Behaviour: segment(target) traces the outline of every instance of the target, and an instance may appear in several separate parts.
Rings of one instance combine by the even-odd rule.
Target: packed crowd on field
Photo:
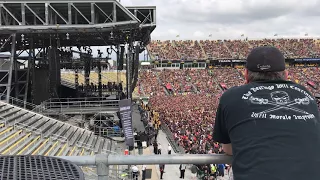
[[[227,67],[223,68],[203,69],[177,69],[171,70],[167,69],[161,70],[146,70],[140,73],[139,84],[140,92],[145,96],[150,96],[149,105],[152,111],[157,111],[160,115],[161,124],[166,124],[173,134],[177,143],[190,153],[219,153],[220,147],[215,144],[211,141],[216,109],[217,109],[219,98],[223,92],[223,90],[220,85],[222,82],[228,88],[244,84],[244,69]],[[314,88],[307,84],[308,80],[317,85],[320,81],[320,74],[317,67],[293,67],[288,69],[289,73],[289,79],[293,81],[305,85],[314,95],[319,91],[317,86]],[[169,83],[172,90],[167,89]]]
[[[309,39],[273,39],[251,40],[203,40],[197,41],[189,40],[185,41],[179,40],[169,41],[152,41],[148,46],[149,52],[155,56],[160,59],[171,60],[189,60],[202,59],[206,58],[211,57],[219,59],[242,59],[246,58],[250,51],[254,48],[260,46],[267,45],[271,45],[276,47],[280,49],[287,58],[299,58],[316,57],[320,57],[320,47],[319,40]]]

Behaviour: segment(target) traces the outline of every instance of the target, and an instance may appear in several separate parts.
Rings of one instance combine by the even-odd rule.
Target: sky
[[[247,38],[252,39],[275,38],[299,38],[308,36],[314,38],[320,38],[320,0],[229,0],[119,0],[123,6],[156,6],[157,10],[156,19],[157,17],[157,26],[151,35],[151,40],[177,40],[226,39],[240,39]],[[106,47],[92,47],[94,56],[97,56],[97,49],[101,49],[106,57]],[[140,53],[140,60],[145,60],[144,53]],[[111,58],[116,60],[116,55],[112,53]]]
[[[141,5],[149,5],[156,6],[157,10],[157,28],[152,34],[152,40],[172,40],[179,39],[183,40],[190,39],[194,40],[205,39],[239,39],[247,37],[251,39],[274,38],[274,34],[278,34],[277,38],[292,38],[305,37],[306,33],[310,37],[320,37],[320,0],[228,0],[119,0],[124,6]]]

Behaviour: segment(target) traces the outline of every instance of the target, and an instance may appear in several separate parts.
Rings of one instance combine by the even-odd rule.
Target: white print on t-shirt
[[[310,114],[307,112],[294,107],[291,107],[297,104],[301,105],[309,105],[310,102],[308,97],[300,98],[296,98],[291,101],[290,102],[290,98],[287,92],[283,91],[275,91],[271,93],[270,94],[272,100],[271,101],[268,99],[260,98],[252,96],[249,99],[249,101],[253,104],[273,105],[274,107],[263,111],[258,113],[264,114],[265,113],[273,112],[281,109],[285,109],[294,111],[299,112],[303,114],[308,114],[306,115]]]
[[[289,88],[299,92],[306,96],[311,100],[312,100],[313,102],[314,98],[304,90],[292,85],[284,84],[274,84],[276,85],[266,86],[261,86],[250,88],[250,89],[247,93],[243,94],[242,99],[245,99],[243,100],[249,99],[249,98],[252,94],[261,90],[268,90],[272,91],[276,89],[289,89]]]
[[[309,102],[314,100],[312,96],[305,91],[295,86],[284,84],[277,84],[273,86],[260,86],[252,88],[246,93],[242,97],[243,100],[248,100],[250,103],[258,105],[272,105],[272,107],[260,112],[252,112],[251,116],[252,118],[267,119],[291,120],[292,119],[303,120],[305,121],[309,119],[314,119],[315,117],[314,115],[296,107],[296,105],[303,105],[307,106],[311,103]],[[270,94],[270,98],[264,98],[253,95],[257,92],[262,90],[266,90],[273,91]],[[292,99],[291,99],[289,95],[284,89],[292,89],[299,92],[302,96]],[[277,115],[277,111],[285,109],[299,114],[285,115]]]
[[[285,120],[289,120],[293,119],[298,120],[302,120],[306,121],[310,119],[314,119],[316,117],[312,114],[306,115],[277,115],[273,114],[259,113],[252,112],[251,116],[252,118],[267,119],[267,118],[270,119]]]

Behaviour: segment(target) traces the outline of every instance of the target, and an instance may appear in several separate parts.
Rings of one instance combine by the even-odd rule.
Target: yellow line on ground
[[[57,156],[60,156],[62,152],[63,152],[67,145],[67,143],[65,143],[65,144],[60,150]]]
[[[69,152],[68,156],[72,156],[73,153],[76,147],[75,145],[72,150]]]
[[[45,154],[45,156],[48,156],[49,154],[58,143],[60,141],[56,141],[51,147]]]
[[[1,132],[0,131],[0,135],[1,135],[11,130],[12,129],[14,128],[12,127],[10,127],[5,130]]]
[[[15,136],[22,132],[22,130],[20,130],[18,131],[9,137],[4,140],[0,142],[0,146],[1,145],[13,138]]]
[[[32,154],[32,155],[36,155],[41,148],[49,141],[49,138],[47,139],[43,142],[42,143]]]
[[[80,154],[80,156],[83,156],[84,150],[84,148],[83,148]]]
[[[13,148],[15,147],[21,142],[25,139],[29,137],[31,137],[29,136],[33,133],[31,133],[27,134],[27,135],[23,137],[19,140],[13,144],[13,145],[8,148],[3,152],[2,153],[2,154],[6,154],[8,152]]]
[[[32,142],[31,142],[21,150],[16,154],[18,155],[22,154],[22,152],[23,152],[34,143],[38,140],[40,140],[38,139],[42,136],[39,136],[34,139],[33,140]]]

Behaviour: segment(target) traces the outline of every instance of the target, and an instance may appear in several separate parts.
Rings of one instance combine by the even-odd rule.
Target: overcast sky
[[[157,10],[157,27],[152,34],[152,39],[167,40],[182,39],[180,40],[191,39],[195,40],[204,39],[238,39],[247,37],[250,39],[275,38],[274,35],[278,34],[277,38],[288,37],[296,38],[299,37],[305,37],[305,33],[310,37],[320,38],[320,0],[121,0],[121,4],[125,6],[132,6],[136,5],[149,6],[156,6]],[[100,49],[105,53],[105,47],[93,47],[95,56],[96,56],[96,49]],[[145,59],[142,52],[139,56],[141,60]],[[113,52],[112,59],[115,59],[115,55]],[[212,37],[208,36],[212,33]],[[244,33],[244,37],[240,36]],[[176,37],[178,35],[181,37]]]
[[[175,39],[240,39],[242,34],[251,39],[260,38],[273,38],[275,33],[280,37],[304,37],[307,32],[309,36],[316,37],[320,37],[320,0],[229,0],[121,0],[121,4],[125,6],[138,5],[153,5],[157,7],[157,28],[152,34],[152,39],[161,39],[159,40]],[[175,37],[179,34],[179,38]],[[212,33],[212,37],[208,36]]]

